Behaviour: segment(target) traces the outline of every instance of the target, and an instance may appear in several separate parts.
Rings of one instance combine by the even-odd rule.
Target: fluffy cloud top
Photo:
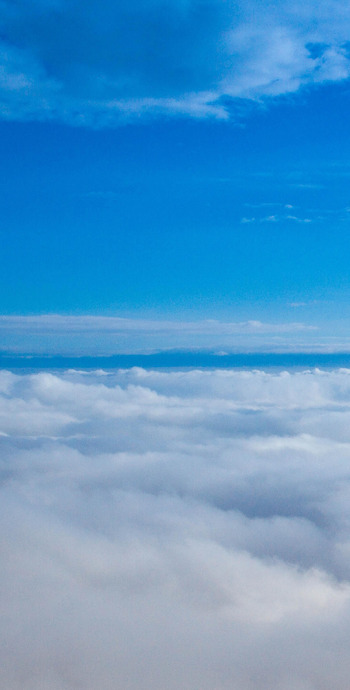
[[[240,0],[234,3],[221,0],[153,0],[147,3],[134,0],[122,3],[109,0],[103,3],[92,0],[41,0],[33,3],[26,0],[4,0],[1,4],[0,80],[2,117],[12,119],[59,119],[73,124],[110,125],[131,117],[159,113],[205,117],[227,118],[230,109],[229,104],[234,98],[252,99],[294,92],[305,84],[348,79],[349,74],[350,9],[345,0],[275,2],[263,3],[259,0]]]
[[[350,669],[348,646],[350,631],[350,370],[267,373],[260,371],[182,371],[156,372],[136,369],[105,373],[66,372],[63,376],[45,372],[24,376],[1,372],[0,383],[2,568],[0,574],[2,615],[0,685],[13,690],[119,690],[126,689],[247,690],[347,690]]]

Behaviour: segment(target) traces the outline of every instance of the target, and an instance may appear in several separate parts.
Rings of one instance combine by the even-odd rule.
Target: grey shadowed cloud
[[[68,0],[43,0],[33,3],[22,0],[5,0],[1,3],[0,82],[0,113],[3,118],[18,120],[59,120],[75,125],[102,126],[114,125],[129,119],[160,114],[180,116],[227,118],[234,99],[257,99],[295,92],[303,85],[348,79],[349,74],[350,9],[345,0],[276,2],[266,4],[256,0],[241,0],[235,3],[218,0],[153,0],[148,3],[132,0],[127,3]]]
[[[260,371],[190,371],[154,372],[136,368],[115,372],[15,375],[9,372],[0,373],[0,455],[2,543],[3,555],[0,582],[2,612],[0,686],[17,690],[96,690],[140,690],[217,689],[275,690],[347,690],[350,667],[348,648],[350,629],[350,471],[350,370],[267,373]]]

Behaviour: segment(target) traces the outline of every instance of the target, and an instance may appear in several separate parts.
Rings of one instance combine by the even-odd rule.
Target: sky
[[[350,207],[350,5],[343,0],[127,0],[0,0],[0,192],[1,196],[0,307],[0,687],[17,690],[348,690],[350,671],[350,306],[349,253]]]
[[[241,340],[227,340],[222,324],[262,323],[266,335],[262,346],[277,349],[272,336],[280,325],[281,347],[349,349],[349,232],[350,224],[348,115],[350,102],[350,8],[342,0],[277,2],[210,0],[158,0],[124,3],[69,0],[6,1],[1,2],[0,79],[1,212],[0,313],[4,316],[97,316],[129,319],[140,325],[138,342],[128,344],[128,350],[177,347],[259,348],[242,327]],[[211,340],[177,338],[176,329],[151,344],[141,338],[146,320],[151,325],[156,320],[176,324],[197,321],[199,331],[208,320],[217,320],[216,336]],[[110,344],[102,338],[96,321],[95,340],[83,350],[111,351]],[[41,350],[44,346],[29,331],[21,349]],[[287,324],[301,324],[298,343],[283,335]],[[10,339],[5,332],[2,349],[17,351],[16,331]],[[63,351],[59,340],[47,334],[49,350]],[[75,349],[67,329],[65,349]],[[116,337],[113,347],[118,351],[123,343]]]

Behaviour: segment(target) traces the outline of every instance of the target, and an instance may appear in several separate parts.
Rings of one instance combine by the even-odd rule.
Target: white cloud
[[[296,222],[299,223],[312,223],[312,219],[308,218],[301,218],[294,215],[287,215],[286,218],[287,220],[291,220]]]
[[[290,214],[290,213],[281,215],[276,213],[265,216],[258,217],[245,217],[241,218],[241,223],[245,224],[256,223],[273,223],[291,221],[298,223],[304,223],[308,224],[313,222],[313,219],[306,217],[302,217]],[[262,208],[268,206],[280,206],[280,204],[268,204],[266,203],[255,206],[258,208],[259,206]],[[285,209],[292,209],[294,207],[289,204],[285,205]],[[321,218],[318,216],[318,220]]]
[[[295,308],[305,307],[321,305],[322,304],[327,304],[327,300],[319,300],[313,299],[315,300],[301,301],[294,301],[289,303],[289,306]]]
[[[234,5],[213,0],[203,4],[195,1],[157,0],[147,4],[132,0],[127,5],[108,1],[101,5],[94,0],[29,3],[21,0],[15,3],[6,0],[1,4],[2,38],[0,53],[0,114],[5,119],[57,119],[76,125],[105,126],[114,125],[127,119],[160,114],[180,115],[198,118],[209,117],[228,118],[234,99],[256,100],[295,92],[304,85],[345,80],[349,77],[349,53],[350,11],[344,0],[330,0],[326,3],[296,0],[292,3],[279,2],[267,5],[256,0],[242,0]]]
[[[1,349],[5,351],[35,353],[41,352],[55,354],[61,353],[100,354],[134,352],[146,352],[180,348],[211,348],[224,345],[234,349],[268,343],[271,338],[278,336],[292,337],[303,332],[307,333],[316,331],[315,327],[300,322],[274,323],[265,323],[258,320],[253,320],[225,322],[214,319],[206,319],[195,321],[138,319],[91,315],[77,316],[65,316],[57,314],[46,314],[34,316],[0,316]]]
[[[346,690],[350,671],[347,644],[350,632],[349,468],[350,452],[350,370],[267,373],[260,371],[180,371],[158,372],[135,369],[107,373],[68,372],[59,376],[46,372],[24,376],[1,372],[0,385],[2,568],[0,578],[2,616],[0,686],[16,690],[102,688],[109,690],[187,689],[294,690],[304,688]]]

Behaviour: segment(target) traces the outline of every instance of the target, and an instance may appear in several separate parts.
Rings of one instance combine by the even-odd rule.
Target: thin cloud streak
[[[224,322],[214,319],[191,321],[160,320],[123,318],[111,316],[83,315],[78,316],[53,314],[25,316],[0,316],[0,329],[2,344],[2,351],[28,353],[43,352],[50,354],[77,352],[84,354],[124,352],[143,352],[182,348],[199,349],[225,346],[240,347],[240,343],[245,340],[246,346],[252,346],[255,338],[264,345],[276,338],[293,338],[301,333],[313,333],[317,331],[316,327],[301,322],[267,323],[257,320]]]

